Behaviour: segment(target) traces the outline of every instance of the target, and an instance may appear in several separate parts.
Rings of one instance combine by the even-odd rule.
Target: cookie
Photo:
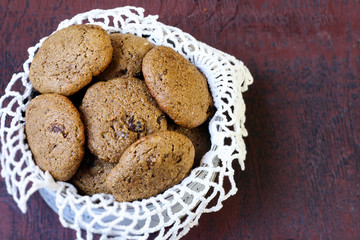
[[[119,162],[110,172],[107,176],[106,181],[107,186],[111,191],[117,201],[130,201],[147,198],[154,196],[179,183],[187,176],[193,164],[194,158],[194,147],[189,139],[183,135],[172,131],[164,131],[149,135],[138,140],[129,147],[120,158]]]
[[[202,157],[210,150],[211,146],[211,138],[208,127],[208,121],[207,121],[201,125],[195,128],[190,129],[180,126],[176,124],[171,121],[168,121],[168,130],[177,132],[182,134],[189,138],[193,144],[195,149],[195,156],[194,165],[199,167]]]
[[[130,76],[137,77],[142,76],[142,60],[146,53],[155,46],[144,38],[132,34],[112,33],[110,36],[112,46],[114,50],[112,60],[110,64],[97,78],[101,80],[108,80],[117,77],[125,76],[126,77]]]
[[[113,50],[111,44],[109,36],[105,30],[98,26],[94,25],[73,25],[56,32],[45,40],[34,57],[30,67],[29,78],[35,89],[42,93],[57,93],[68,96],[75,93],[91,82],[93,76],[97,75],[105,69],[109,64],[112,58],[112,54]]]
[[[152,95],[156,100],[162,110],[177,124],[187,128],[193,128],[198,126],[205,122],[209,115],[210,107],[212,104],[212,99],[208,87],[206,78],[202,73],[198,71],[196,67],[184,57],[171,48],[163,46],[156,46],[146,54],[143,60],[143,64],[142,68],[144,77],[147,85]]]
[[[77,188],[80,194],[88,195],[92,195],[102,193],[106,193],[110,194],[111,193],[108,189],[105,182],[107,175],[116,164],[112,163],[104,162],[100,160],[90,152],[86,151],[84,158],[78,170],[75,175],[71,178],[70,182]]]
[[[25,129],[28,142],[30,148],[35,162],[43,171],[49,171],[55,180],[66,181],[70,179],[76,172],[80,164],[84,154],[85,137],[84,126],[82,122],[78,111],[67,97],[57,94],[42,94],[31,100],[26,109],[26,122]]]
[[[157,104],[149,92],[144,81],[136,78],[128,77],[130,78],[118,78],[110,80],[106,82],[101,81],[94,84],[87,90],[83,99],[80,109],[86,130],[88,146],[91,152],[97,156],[101,161],[117,162],[125,149],[138,139],[144,136],[158,131],[162,131],[167,129],[166,117]]]

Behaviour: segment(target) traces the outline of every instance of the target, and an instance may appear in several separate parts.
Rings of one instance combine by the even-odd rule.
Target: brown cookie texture
[[[189,139],[183,135],[172,131],[163,131],[143,137],[131,145],[124,153],[116,166],[111,170],[106,179],[106,183],[117,201],[130,201],[147,198],[154,196],[179,183],[187,176],[193,164],[195,151],[193,145]]]
[[[30,148],[35,162],[43,171],[49,171],[55,180],[66,181],[70,179],[76,172],[82,160],[84,153],[85,139],[84,126],[82,122],[78,111],[67,97],[57,94],[42,94],[31,100],[26,109],[26,122],[25,129],[28,142]]]
[[[144,81],[136,78],[129,77],[127,78],[117,78],[103,82],[98,82],[91,86],[86,92],[81,105],[80,109],[86,130],[88,147],[93,154],[103,161],[113,162],[117,162],[125,149],[138,139],[149,134],[168,129],[165,115],[158,106],[156,102],[149,92]]]
[[[194,166],[199,166],[202,158],[210,149],[211,147],[211,138],[208,127],[208,121],[195,128],[189,129],[178,125],[171,121],[168,121],[168,130],[170,131],[174,131],[182,134],[189,138],[193,144],[195,149],[195,155]]]
[[[84,158],[80,166],[75,175],[71,178],[70,182],[77,188],[80,194],[91,195],[103,193],[111,193],[106,185],[106,176],[112,169],[116,164],[114,163],[104,162],[100,160],[94,155],[87,151],[86,152]]]
[[[161,109],[168,114],[171,119],[177,124],[189,128],[194,128],[204,123],[209,115],[210,106],[212,105],[212,99],[208,87],[206,77],[190,62],[184,57],[171,48],[163,46],[156,46],[146,54],[143,60],[143,64],[142,68],[144,77],[147,85],[151,93],[158,103]]]
[[[103,80],[108,80],[114,78],[123,76],[128,77],[128,76],[137,77],[141,75],[142,69],[142,63],[143,59],[147,52],[151,50],[155,46],[146,39],[132,34],[113,33],[109,35],[113,49],[113,55],[112,60],[108,67],[98,76],[98,79]]]
[[[109,36],[105,30],[98,26],[94,25],[73,25],[56,32],[47,38],[43,43],[34,57],[30,67],[29,78],[35,89],[42,93],[57,93],[68,96],[75,93],[91,82],[93,76],[97,75],[105,69],[111,61],[113,51]]]

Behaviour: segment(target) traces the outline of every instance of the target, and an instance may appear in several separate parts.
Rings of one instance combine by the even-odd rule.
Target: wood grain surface
[[[303,0],[249,1],[115,1],[76,1],[72,0],[52,1],[45,0],[33,1],[10,1],[0,0],[0,94],[2,95],[13,73],[22,71],[22,64],[28,58],[27,49],[54,31],[60,22],[77,14],[96,8],[106,9],[128,5],[144,7],[147,14],[158,14],[160,22],[178,27],[203,42],[237,57],[247,65],[254,77],[254,83],[244,95],[247,106],[246,116],[249,135],[246,139],[247,151],[246,170],[241,172],[239,166],[235,164],[238,193],[224,202],[223,208],[219,212],[202,215],[198,224],[182,239],[360,239],[360,77],[360,4],[358,0],[348,1]],[[75,239],[75,231],[62,227],[57,216],[43,201],[37,192],[29,199],[27,214],[22,214],[6,191],[5,182],[1,177],[0,184],[0,239]]]

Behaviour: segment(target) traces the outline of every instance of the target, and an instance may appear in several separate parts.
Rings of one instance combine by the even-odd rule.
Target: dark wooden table
[[[96,8],[107,9],[131,4],[146,8],[146,14],[158,14],[160,22],[178,27],[201,41],[235,56],[248,66],[255,80],[245,95],[248,136],[246,142],[248,153],[244,172],[235,164],[238,193],[224,202],[224,206],[219,212],[202,215],[198,226],[193,228],[183,239],[360,239],[360,73],[360,1],[302,1],[298,0],[282,1],[194,1],[82,1],[65,0],[61,1],[0,1],[0,91],[1,95],[14,72],[22,71],[22,64],[28,58],[27,49],[55,30],[59,22],[76,14]],[[62,227],[56,214],[46,205],[38,194],[34,194],[28,203],[28,212],[23,215],[6,191],[4,179],[0,179],[0,239],[75,239],[74,231]]]

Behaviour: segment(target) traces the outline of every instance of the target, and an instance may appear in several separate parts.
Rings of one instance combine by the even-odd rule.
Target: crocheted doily
[[[28,49],[29,57],[23,65],[24,72],[14,74],[5,91],[5,95],[0,98],[1,174],[5,179],[8,193],[12,195],[22,212],[26,213],[26,202],[35,191],[39,191],[47,203],[56,211],[63,226],[75,229],[77,239],[92,239],[94,233],[100,234],[100,239],[147,239],[150,235],[158,239],[178,239],[185,235],[198,221],[202,214],[217,211],[222,207],[222,202],[237,192],[234,176],[233,161],[237,160],[243,171],[246,152],[243,137],[248,135],[245,126],[245,106],[242,94],[252,82],[253,78],[242,62],[231,56],[196,40],[190,35],[177,28],[165,25],[157,21],[157,16],[144,16],[144,8],[122,7],[109,10],[94,10],[77,15],[71,19],[60,22],[57,31],[70,25],[87,23],[100,25],[109,32],[132,33],[146,38],[155,45],[163,45],[171,47],[191,61],[206,76],[217,111],[209,123],[209,130],[211,137],[211,149],[203,157],[200,166],[193,169],[190,174],[179,184],[154,197],[132,202],[117,202],[110,194],[97,194],[93,196],[80,196],[71,184],[54,180],[48,172],[41,171],[35,164],[28,146],[24,131],[26,106],[32,97],[34,90],[28,78],[30,65],[35,53],[46,38],[41,39],[39,43]],[[230,182],[229,186],[225,189],[224,182]]]

